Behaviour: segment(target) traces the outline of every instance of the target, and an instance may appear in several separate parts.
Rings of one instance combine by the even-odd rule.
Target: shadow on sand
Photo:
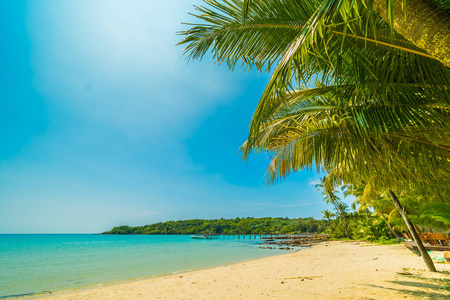
[[[418,275],[406,276],[409,280],[403,280],[387,281],[399,287],[398,288],[392,287],[387,287],[376,285],[369,285],[369,286],[377,288],[390,290],[399,292],[399,293],[404,295],[422,299],[450,299],[450,278],[445,278],[427,277]],[[439,272],[444,275],[449,276],[450,272],[444,271]]]

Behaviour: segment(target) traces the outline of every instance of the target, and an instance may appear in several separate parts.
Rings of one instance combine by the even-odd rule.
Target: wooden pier
[[[298,238],[313,237],[317,235],[313,234],[307,234],[291,235],[269,234],[221,234],[216,236],[222,239],[259,239],[263,240],[274,239],[272,240],[281,239],[294,239]]]
[[[198,236],[203,236],[207,239],[285,239],[289,237],[286,235],[281,235],[261,234],[215,234],[212,233],[208,234],[198,234]]]

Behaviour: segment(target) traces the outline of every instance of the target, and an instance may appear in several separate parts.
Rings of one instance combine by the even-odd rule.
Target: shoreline
[[[22,297],[18,299],[80,300],[85,299],[260,299],[270,297],[285,299],[298,299],[300,294],[305,299],[395,299],[403,298],[416,299],[445,299],[450,297],[450,264],[436,264],[439,273],[426,272],[422,259],[401,245],[382,246],[370,243],[349,241],[332,241],[317,244],[312,247],[292,252],[225,265],[190,271],[153,278],[148,278],[104,285],[100,287],[68,291],[52,294]]]
[[[272,252],[278,252],[267,256],[240,260],[224,264],[222,263],[213,265],[182,270],[151,275],[147,275],[139,277],[101,283],[92,284],[85,286],[54,291],[45,291],[37,293],[7,296],[0,297],[0,299],[19,299],[23,300],[32,299],[41,299],[54,296],[70,294],[79,292],[92,290],[125,284],[131,284],[136,282],[145,281],[179,275],[189,273],[202,271],[217,268],[224,266],[229,266],[257,260],[262,260],[266,258],[287,255],[309,248],[307,247],[296,246],[290,248],[288,251],[283,248],[274,248],[266,250]]]
[[[165,276],[181,272],[198,270],[233,263],[245,261],[251,259],[277,255],[281,252],[257,249],[261,244],[261,240],[222,240],[203,241],[194,240],[186,236],[108,236],[98,237],[88,234],[78,236],[50,234],[33,237],[14,236],[2,239],[5,243],[7,249],[12,249],[5,258],[7,258],[1,268],[3,272],[0,281],[0,299],[14,299],[20,297],[33,297],[81,289],[94,288],[104,284],[113,284]]]

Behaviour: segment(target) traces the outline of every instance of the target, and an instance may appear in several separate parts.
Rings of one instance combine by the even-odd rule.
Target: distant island
[[[163,222],[142,226],[133,227],[127,226],[118,226],[109,231],[104,232],[101,234],[195,234],[205,234],[209,233],[220,234],[285,234],[310,233],[323,232],[327,226],[326,220],[316,220],[312,217],[308,218],[288,219],[290,218],[272,218],[268,217],[262,218],[251,218],[221,219],[205,220],[199,219],[172,221]]]

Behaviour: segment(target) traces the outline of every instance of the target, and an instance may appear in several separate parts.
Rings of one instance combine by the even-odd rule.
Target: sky
[[[138,226],[170,220],[248,217],[321,217],[321,210],[332,208],[324,203],[322,194],[314,188],[320,176],[316,171],[301,171],[272,186],[264,185],[264,174],[269,162],[268,154],[253,155],[245,163],[237,150],[246,138],[251,117],[270,75],[238,68],[231,72],[225,65],[216,65],[210,55],[200,61],[188,62],[177,43],[182,39],[176,33],[189,27],[181,23],[194,20],[189,14],[202,1],[192,0],[76,0],[1,0],[0,5],[0,28],[2,39],[0,50],[0,138],[0,233],[99,233],[120,225]]]

